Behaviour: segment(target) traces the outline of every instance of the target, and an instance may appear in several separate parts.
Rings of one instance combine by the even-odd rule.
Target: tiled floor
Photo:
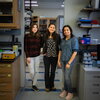
[[[44,86],[44,68],[43,61],[42,57],[44,56],[41,56],[41,64],[40,64],[38,76],[37,85],[40,90],[39,92],[33,91],[31,87],[32,82],[29,75],[28,68],[27,66],[26,69],[26,81],[25,86],[18,94],[16,98],[16,100],[63,100],[66,98],[60,98],[59,95],[60,91],[61,93],[62,83],[62,73],[61,69],[57,69],[56,72],[55,82],[55,86],[57,89],[57,91],[47,92],[44,91],[45,87]],[[75,97],[71,100],[79,100],[77,96],[73,96]]]

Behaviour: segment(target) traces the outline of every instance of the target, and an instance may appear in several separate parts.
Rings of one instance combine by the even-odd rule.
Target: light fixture
[[[37,1],[31,1],[31,3],[37,3]],[[30,3],[30,1],[25,1],[25,3]]]
[[[34,4],[30,5],[33,6],[38,7],[38,4]]]
[[[25,4],[25,6],[30,6],[30,4]]]
[[[31,1],[31,3],[37,3],[37,1]]]
[[[64,4],[62,4],[61,7],[64,7]]]
[[[25,3],[30,3],[30,1],[25,1]]]

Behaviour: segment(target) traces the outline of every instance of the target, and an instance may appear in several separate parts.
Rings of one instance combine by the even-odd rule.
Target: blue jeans
[[[65,61],[62,62],[62,67],[64,79],[64,90],[68,91],[69,93],[73,93],[72,83],[71,78],[71,74],[73,67],[73,63],[71,64],[69,69],[68,69],[65,67],[67,62]]]

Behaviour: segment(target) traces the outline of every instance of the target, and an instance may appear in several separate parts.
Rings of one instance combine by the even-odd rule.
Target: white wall
[[[77,27],[77,25],[76,21],[78,20],[80,12],[81,9],[85,7],[88,3],[88,0],[65,0],[64,4],[65,2],[64,16],[64,21],[65,19],[64,24],[69,24],[74,30],[74,34],[78,36],[82,36],[83,33],[85,33],[85,30],[80,31],[82,30],[81,29]]]
[[[47,8],[49,9],[34,9],[33,12],[33,16],[42,16],[53,17],[57,17],[59,15],[63,15],[64,14],[64,10],[62,9],[51,9]]]
[[[24,87],[25,85],[25,66],[26,68],[24,61],[25,61],[24,58],[25,60],[24,55],[24,0],[22,0],[21,5],[22,5],[21,8],[21,18],[20,16],[21,20],[21,35],[18,36],[18,38],[21,43],[21,47],[22,53],[20,57],[20,74],[21,78],[20,76],[21,82],[21,87]]]
[[[82,34],[87,34],[87,29],[83,28],[79,28],[77,24],[78,17],[79,18],[83,16],[85,17],[89,15],[87,12],[81,12],[80,10],[84,8],[89,4],[89,0],[65,0],[64,4],[65,2],[64,15],[64,24],[67,24],[71,25],[72,29],[73,28],[74,33],[77,37],[81,37],[84,35]],[[91,29],[89,32],[90,35],[91,33],[91,38],[98,38],[100,43],[100,28],[98,29]],[[92,14],[88,17],[91,19],[96,19],[100,19],[100,15],[100,13],[98,12],[93,12],[95,13],[90,13]],[[100,20],[99,20],[99,24],[100,22]]]

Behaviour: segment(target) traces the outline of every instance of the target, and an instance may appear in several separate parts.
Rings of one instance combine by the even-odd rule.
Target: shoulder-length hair
[[[55,30],[52,34],[53,39],[56,40],[57,34]],[[46,39],[48,39],[50,35],[50,33],[48,29],[47,29],[46,35]],[[56,29],[56,27],[55,24],[51,23],[48,25],[48,28],[52,25],[54,25]]]
[[[30,29],[30,35],[38,38],[40,37],[39,29],[37,24],[31,24]],[[32,28],[36,25],[37,29],[37,32],[35,34],[32,30]]]
[[[67,27],[70,29],[71,34],[71,38],[74,37],[73,32],[73,31],[70,25],[67,25],[63,26],[62,32],[63,36],[63,39],[67,38],[66,37],[64,34],[64,28]]]

